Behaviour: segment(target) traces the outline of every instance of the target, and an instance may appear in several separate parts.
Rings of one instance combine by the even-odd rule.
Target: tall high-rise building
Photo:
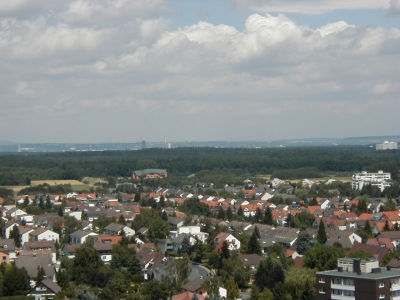
[[[146,149],[146,141],[144,140],[142,140],[142,149]]]

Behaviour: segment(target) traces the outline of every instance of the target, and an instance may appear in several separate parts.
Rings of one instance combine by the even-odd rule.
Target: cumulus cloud
[[[311,0],[238,0],[231,0],[234,5],[236,6],[249,8],[257,11],[264,12],[298,13],[305,14],[319,14],[335,10],[340,10],[372,9],[380,9],[389,7],[389,2],[395,1],[397,0],[384,0],[380,1],[372,0],[355,0],[351,1],[343,0],[319,0],[317,1]]]
[[[388,14],[391,15],[399,15],[400,13],[400,0],[390,0],[388,11]]]
[[[132,1],[73,1],[64,6],[59,5],[50,12],[43,8],[43,13],[38,9],[38,17],[30,19],[17,16],[17,11],[22,12],[30,3],[22,1],[19,8],[8,8],[8,14],[0,18],[0,78],[0,102],[1,112],[0,125],[4,130],[0,139],[32,140],[35,136],[25,132],[23,127],[11,127],[13,119],[31,119],[30,128],[38,132],[52,124],[50,132],[36,138],[42,141],[59,141],[63,135],[71,141],[85,142],[71,135],[60,120],[68,120],[72,130],[81,128],[76,123],[91,129],[92,120],[105,120],[110,131],[100,132],[94,129],[88,133],[95,139],[105,141],[130,141],[144,138],[143,132],[155,138],[166,135],[177,140],[254,139],[271,139],[287,137],[367,135],[386,133],[368,120],[387,121],[391,128],[395,128],[397,97],[399,90],[398,50],[400,30],[377,27],[359,27],[342,20],[313,29],[297,23],[283,14],[251,14],[246,18],[243,31],[227,24],[217,25],[203,21],[173,30],[172,21],[158,12],[166,9],[164,2],[152,1],[144,8]],[[121,128],[135,128],[128,140]],[[359,127],[351,126],[357,118]],[[271,130],[275,125],[280,130]],[[150,119],[160,121],[148,123]]]

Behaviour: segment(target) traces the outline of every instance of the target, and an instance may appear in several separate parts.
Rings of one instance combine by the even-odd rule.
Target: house
[[[34,281],[38,273],[38,268],[42,267],[45,273],[45,276],[53,281],[55,281],[56,272],[55,265],[53,264],[51,251],[45,250],[39,253],[32,251],[21,251],[14,261],[16,267],[20,268],[24,267],[27,271],[28,275],[31,280],[31,286],[34,286]]]
[[[59,242],[59,234],[53,231],[49,230],[45,228],[37,228],[30,232],[29,233],[29,241],[32,242],[43,240],[52,241],[56,242],[55,241]]]
[[[377,246],[389,249],[389,250],[393,250],[394,248],[394,246],[389,238],[371,238],[367,240],[366,244],[371,245]]]
[[[234,250],[240,250],[241,242],[231,234],[230,233],[222,232],[215,237],[214,241],[217,246],[216,246],[215,250],[219,251],[222,247],[223,242],[225,241],[229,244],[228,245],[229,250],[233,251]]]
[[[189,236],[190,244],[193,246],[197,239],[203,243],[207,241],[209,234],[205,232],[201,232],[200,230],[200,226],[180,226],[177,231],[171,231],[170,234],[171,237],[175,237],[181,234],[188,234]]]
[[[205,296],[201,294],[193,293],[187,290],[188,291],[183,292],[179,294],[173,295],[171,298],[171,300],[204,300],[205,298]]]
[[[357,243],[362,243],[362,238],[354,232],[350,230],[337,230],[333,228],[328,228],[326,229],[327,237],[326,245],[332,246],[336,244],[340,244],[343,248],[348,249],[352,247],[354,243],[359,242]]]
[[[134,236],[135,234],[135,230],[125,225],[120,224],[116,223],[111,223],[103,229],[105,234],[113,236],[120,235],[121,231],[124,231],[125,235],[128,237]]]
[[[184,220],[183,218],[174,217],[170,216],[168,216],[168,222],[172,231],[179,229],[177,228],[183,226]]]
[[[86,241],[88,237],[90,237],[96,241],[97,241],[98,234],[97,234],[90,231],[78,230],[70,234],[70,244],[82,244]]]
[[[367,244],[356,242],[350,249],[348,253],[349,256],[352,252],[362,250],[369,253],[373,254],[374,258],[381,264],[383,262],[384,256],[391,250],[388,248],[382,247],[377,245]]]
[[[142,170],[137,170],[132,172],[132,178],[136,180],[140,179],[159,178],[166,178],[168,177],[168,173],[166,169],[144,169]]]
[[[53,241],[41,240],[42,241],[29,242],[25,242],[22,247],[22,251],[30,251],[38,253],[39,252],[44,250],[51,251],[52,255],[52,259],[55,263],[56,259],[56,254],[57,250]]]
[[[400,244],[400,231],[386,231],[384,232],[380,232],[377,237],[378,238],[389,238],[395,247],[398,248]]]
[[[255,271],[263,258],[263,257],[257,254],[245,254],[239,253],[238,255],[244,266],[249,266],[251,271]]]
[[[54,299],[56,296],[62,289],[59,285],[48,278],[44,278],[44,279],[28,292],[27,297],[34,297],[35,300],[52,299]]]
[[[10,257],[9,253],[2,250],[0,250],[0,264],[6,264],[10,263]]]
[[[14,260],[16,256],[16,250],[15,243],[14,239],[0,239],[0,251],[7,254],[7,256],[5,259],[6,260],[11,261],[9,260]],[[2,260],[4,260],[4,256],[3,258],[2,256]]]
[[[69,259],[73,259],[75,256],[76,250],[82,245],[80,244],[65,244],[62,250],[62,256],[68,257]]]
[[[6,212],[6,216],[10,218],[15,218],[20,215],[25,215],[26,213],[26,212],[18,208],[14,207],[12,208],[7,211]]]
[[[260,234],[260,242],[263,253],[266,253],[267,248],[275,244],[279,244],[287,249],[294,245],[297,239],[299,230],[297,229],[286,227],[279,227],[275,228],[271,226],[265,225],[261,225],[257,224]]]

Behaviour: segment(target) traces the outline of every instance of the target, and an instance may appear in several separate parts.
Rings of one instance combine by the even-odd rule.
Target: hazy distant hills
[[[146,142],[146,148],[166,148],[169,144],[171,148],[186,147],[206,147],[241,148],[256,148],[279,147],[307,147],[330,146],[342,146],[346,145],[351,146],[373,146],[378,143],[386,141],[393,141],[400,142],[400,136],[368,136],[366,137],[349,137],[341,139],[329,138],[292,139],[286,139],[271,141],[170,141],[166,144],[163,142]],[[142,149],[142,142],[130,143],[41,143],[21,143],[9,141],[0,141],[0,152],[50,152],[73,151],[93,151],[116,150],[138,150]]]

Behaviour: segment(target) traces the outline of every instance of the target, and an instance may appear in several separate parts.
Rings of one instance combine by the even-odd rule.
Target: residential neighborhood
[[[192,187],[177,188],[143,187],[141,193],[131,194],[116,192],[102,195],[79,193],[72,194],[22,195],[11,199],[17,204],[1,206],[2,218],[0,248],[3,263],[26,269],[30,288],[27,294],[46,298],[68,292],[68,284],[63,277],[69,273],[67,266],[79,259],[84,251],[92,251],[100,263],[112,267],[123,266],[122,257],[136,257],[136,271],[130,271],[133,280],[140,283],[153,282],[165,283],[175,269],[186,265],[187,271],[183,277],[173,282],[175,294],[170,295],[171,299],[204,299],[210,296],[207,284],[225,268],[222,262],[237,260],[233,273],[235,284],[231,286],[222,278],[218,286],[220,296],[234,294],[236,299],[246,299],[246,290],[255,285],[266,293],[274,288],[261,282],[261,265],[274,257],[281,262],[277,265],[288,273],[288,267],[301,269],[308,266],[307,250],[321,244],[327,247],[340,249],[340,253],[350,257],[354,254],[373,258],[382,266],[389,265],[400,270],[400,265],[393,260],[400,243],[400,212],[397,204],[400,198],[373,198],[365,196],[350,199],[341,196],[339,190],[331,187],[335,180],[317,183],[307,179],[295,184],[276,178],[258,186],[248,179],[240,186],[227,185],[222,189],[214,189],[211,183],[199,183]],[[329,197],[302,198],[297,191],[309,190],[316,185],[327,186]],[[28,214],[30,207],[39,206],[45,197],[48,207],[40,214]],[[206,189],[210,194],[204,193],[202,189]]]

